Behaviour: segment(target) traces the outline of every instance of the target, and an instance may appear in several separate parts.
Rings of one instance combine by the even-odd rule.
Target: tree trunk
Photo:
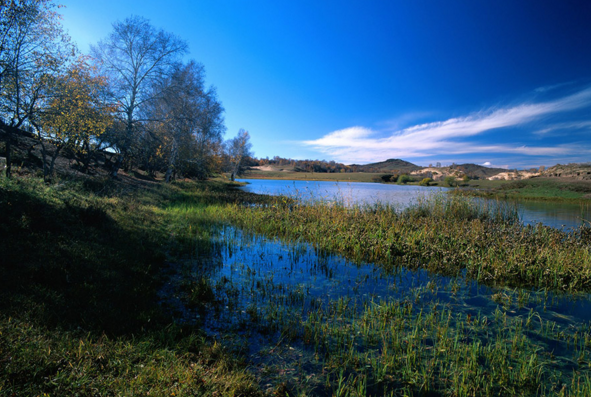
[[[132,104],[127,111],[126,132],[127,135],[125,139],[127,139],[120,151],[119,155],[111,171],[111,177],[116,179],[118,171],[121,167],[124,161],[127,156],[127,152],[131,145],[129,142],[131,142],[133,130],[133,113],[135,106],[135,93],[133,93],[131,100]]]
[[[165,179],[166,183],[169,183],[172,175],[175,168],[176,159],[178,154],[178,147],[176,138],[173,138],[171,149],[171,153],[170,158],[169,165],[167,169]]]
[[[5,146],[6,150],[6,176],[7,178],[11,178],[12,174],[11,169],[11,158],[12,158],[11,154],[12,150],[11,143],[12,139],[11,138],[11,132],[10,132],[7,127],[5,130],[6,136]]]
[[[52,156],[51,161],[48,172],[48,175],[46,175],[45,182],[49,183],[52,182],[53,172],[54,174],[54,168],[55,162],[58,156],[59,156],[60,148],[56,147],[54,154]]]
[[[88,141],[84,141],[84,151],[85,152],[80,155],[82,162],[82,169],[83,173],[88,174],[92,158],[90,145]]]
[[[119,153],[112,167],[110,175],[112,178],[116,178],[118,173],[119,168],[120,169],[123,159],[123,153]]]
[[[6,177],[11,178],[12,174],[12,165],[11,167],[12,159],[12,138],[13,132],[16,128],[9,125],[0,120],[0,128],[4,131],[6,135],[5,140],[6,162],[6,171],[5,173]]]
[[[240,167],[242,159],[242,156],[239,156],[239,157],[235,159],[235,161],[233,169],[231,172],[231,181],[235,181],[236,176],[238,176],[240,172]]]
[[[42,138],[40,138],[40,142],[42,150],[41,149],[42,155],[43,170],[44,180],[46,182],[48,182],[49,171],[48,158],[47,160],[48,154],[48,153],[44,142]]]

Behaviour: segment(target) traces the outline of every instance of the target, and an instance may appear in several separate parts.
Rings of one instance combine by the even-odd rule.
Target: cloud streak
[[[523,125],[553,114],[584,108],[591,105],[591,87],[572,95],[548,102],[519,104],[515,106],[473,113],[464,117],[453,118],[443,121],[415,125],[401,130],[377,131],[361,126],[355,126],[331,132],[318,139],[303,141],[302,144],[313,148],[343,161],[368,162],[386,158],[399,157],[407,158],[416,157],[424,157],[445,154],[461,154],[491,152],[541,156],[558,154],[567,155],[578,150],[580,146],[566,144],[552,147],[529,147],[520,145],[502,144],[478,145],[470,142],[470,138],[498,129]]]
[[[543,136],[555,131],[578,130],[591,130],[591,121],[581,121],[577,122],[573,122],[552,124],[547,127],[533,132],[534,134],[538,135]]]

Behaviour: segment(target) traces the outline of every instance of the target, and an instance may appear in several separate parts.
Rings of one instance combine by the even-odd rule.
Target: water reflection
[[[262,180],[239,180],[248,184],[241,189],[249,192],[261,194],[293,196],[305,200],[337,200],[346,205],[388,203],[402,209],[409,205],[412,201],[435,193],[448,190],[450,188],[427,187],[412,185],[398,185],[371,183],[318,181],[284,180],[275,180],[266,179]]]
[[[584,204],[561,203],[541,202],[527,201],[519,203],[519,207],[520,217],[524,223],[531,224],[542,223],[549,226],[557,228],[575,228],[581,226],[584,220],[591,221],[591,204],[584,205]]]

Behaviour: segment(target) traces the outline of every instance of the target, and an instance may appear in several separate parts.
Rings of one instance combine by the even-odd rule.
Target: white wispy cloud
[[[532,132],[537,135],[543,136],[555,131],[576,130],[587,129],[591,129],[591,121],[577,121],[579,122],[558,123],[550,125],[545,128],[538,130]]]
[[[481,164],[480,165],[491,168],[501,168],[508,169],[509,167],[509,165],[498,165],[494,164],[489,161],[487,161]]]
[[[541,93],[543,93],[554,90],[558,88],[573,84],[575,82],[573,81],[569,81],[571,82],[557,83],[559,84],[550,85],[539,87],[534,90],[534,92]]]
[[[495,109],[473,113],[463,117],[451,118],[447,120],[416,125],[400,130],[375,131],[364,126],[355,126],[331,132],[316,140],[308,140],[301,143],[343,161],[366,162],[395,157],[406,158],[432,156],[442,154],[462,154],[482,152],[512,153],[524,155],[566,155],[581,148],[577,145],[563,145],[548,147],[503,144],[491,145],[477,145],[467,139],[492,130],[526,124],[552,114],[583,108],[591,105],[591,87],[571,95],[552,101],[536,103],[526,103],[510,107]]]

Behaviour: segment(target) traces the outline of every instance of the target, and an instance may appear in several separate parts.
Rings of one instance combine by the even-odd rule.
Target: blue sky
[[[83,52],[110,33],[112,23],[134,14],[148,18],[154,26],[176,34],[187,41],[191,52],[187,57],[205,65],[208,83],[216,86],[226,112],[227,139],[235,135],[240,127],[249,130],[256,157],[278,156],[302,159],[324,159],[347,163],[367,163],[396,157],[422,165],[433,163],[472,163],[521,168],[560,163],[591,161],[591,2],[587,1],[345,1],[317,1],[195,0],[143,1],[109,0],[91,1],[61,0],[64,25]]]

